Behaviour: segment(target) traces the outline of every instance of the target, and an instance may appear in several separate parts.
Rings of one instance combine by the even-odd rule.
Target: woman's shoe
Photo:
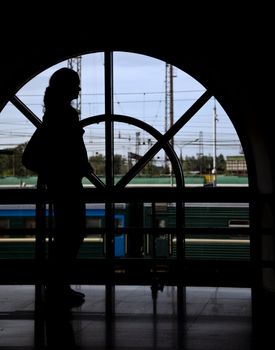
[[[81,298],[85,298],[85,294],[79,291],[77,291],[73,289],[70,287],[69,286],[68,293],[69,295],[83,297]]]
[[[84,293],[81,293],[76,291],[69,287],[67,288],[62,287],[57,288],[55,288],[50,287],[46,288],[46,302],[50,305],[58,306],[62,306],[66,308],[76,307],[82,305],[85,301],[85,297]]]
[[[65,295],[63,300],[64,306],[66,306],[70,308],[73,307],[77,307],[82,305],[85,301],[85,300],[82,296],[72,293],[71,294],[67,294]]]

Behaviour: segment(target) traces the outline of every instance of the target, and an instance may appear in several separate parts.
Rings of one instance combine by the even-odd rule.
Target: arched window
[[[78,71],[81,78],[81,96],[75,103],[80,113],[80,121],[85,127],[85,140],[89,156],[98,177],[105,186],[99,190],[105,193],[102,198],[97,193],[98,203],[93,196],[91,204],[87,194],[88,226],[92,231],[85,243],[99,245],[96,255],[113,259],[133,257],[166,259],[168,276],[175,262],[187,266],[185,281],[192,280],[193,262],[216,261],[241,262],[250,260],[249,202],[246,190],[248,183],[246,164],[240,140],[226,112],[212,93],[188,74],[166,62],[143,55],[118,51],[92,53],[70,58],[40,73],[17,92],[0,114],[0,124],[2,136],[1,149],[15,152],[11,156],[4,154],[0,156],[6,158],[5,168],[0,169],[2,177],[7,175],[20,178],[20,185],[31,186],[32,177],[20,163],[20,152],[43,117],[43,94],[52,73],[62,66],[69,66]],[[95,186],[85,178],[84,183],[88,190]],[[229,222],[245,222],[249,224],[234,227]],[[181,283],[180,271],[174,276],[176,283]],[[215,278],[214,271],[209,272],[210,285]],[[125,266],[120,260],[122,271],[127,274]],[[153,273],[159,273],[155,264]],[[228,278],[220,274],[220,280]],[[198,280],[202,276],[196,271]],[[105,203],[103,207],[100,198]],[[241,281],[237,275],[236,281]],[[240,269],[239,274],[245,273]]]

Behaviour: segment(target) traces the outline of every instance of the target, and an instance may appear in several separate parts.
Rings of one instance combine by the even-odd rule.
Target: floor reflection
[[[172,287],[165,286],[163,291],[158,295],[155,317],[150,287],[146,286],[117,286],[114,300],[116,312],[112,318],[105,317],[105,291],[104,286],[79,286],[86,296],[84,304],[78,307],[64,309],[59,302],[49,304],[44,301],[42,291],[30,286],[0,286],[0,349],[40,349],[92,349],[135,350],[139,349],[154,350],[160,349],[209,350],[219,349],[228,350],[240,349],[245,350],[255,349],[255,336],[252,340],[251,307],[251,294],[249,289],[229,288],[213,288],[191,287],[186,289],[185,318],[180,320],[177,316],[177,300],[179,293]],[[256,336],[260,340],[262,346],[262,337]]]

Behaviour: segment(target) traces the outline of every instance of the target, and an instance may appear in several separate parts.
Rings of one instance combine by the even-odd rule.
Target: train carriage
[[[247,203],[186,203],[184,208],[185,224],[182,230],[187,232],[184,237],[185,249],[185,258],[190,259],[249,259],[250,243],[244,229],[249,227],[249,209]],[[141,205],[142,211],[142,222],[143,236],[139,239],[132,240],[130,232],[132,227],[131,210],[131,205],[126,203],[116,204],[115,211],[115,230],[114,255],[118,257],[129,256],[133,250],[129,247],[133,244],[139,245],[139,257],[155,256],[171,258],[175,257],[176,241],[174,230],[176,226],[175,221],[175,203],[162,203],[157,207],[153,216],[152,211],[152,205],[148,203]],[[0,258],[34,258],[35,250],[35,236],[36,232],[35,205],[0,205]],[[79,258],[85,258],[104,257],[105,252],[104,239],[106,233],[105,224],[105,209],[103,204],[87,204],[87,236],[81,248]],[[215,232],[217,228],[235,228],[227,233],[217,236]],[[200,228],[208,228],[208,235],[200,234]],[[158,235],[154,235],[150,232],[156,226],[159,230]],[[47,209],[46,216],[50,214]],[[162,235],[161,230],[166,231]]]

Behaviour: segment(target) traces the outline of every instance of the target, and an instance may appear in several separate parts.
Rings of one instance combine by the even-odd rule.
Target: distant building
[[[242,174],[247,174],[247,167],[246,162],[244,156],[240,155],[241,156],[227,156],[226,159],[226,171],[227,173]]]

